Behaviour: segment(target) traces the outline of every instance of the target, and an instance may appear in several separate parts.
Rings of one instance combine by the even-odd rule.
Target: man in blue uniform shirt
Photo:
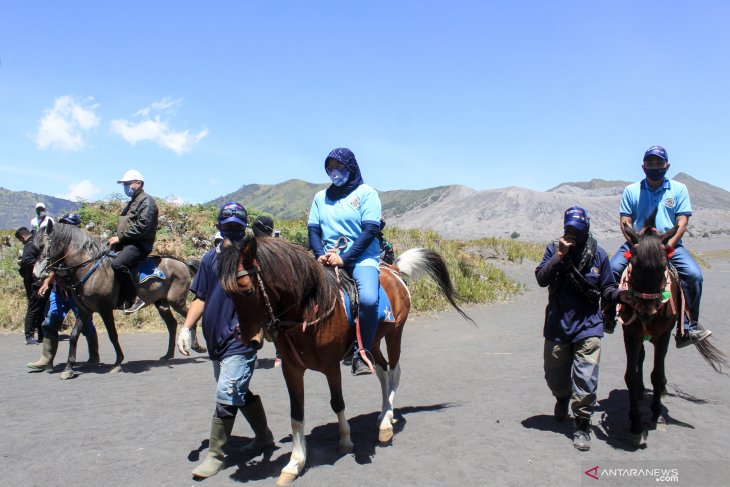
[[[684,326],[686,333],[676,337],[676,344],[678,348],[697,343],[710,336],[712,332],[701,328],[698,323],[703,280],[702,272],[699,266],[682,244],[682,237],[686,230],[692,212],[689,195],[685,184],[665,178],[669,165],[667,151],[661,146],[652,146],[645,152],[642,165],[646,178],[625,188],[622,197],[620,212],[620,228],[627,240],[612,257],[611,264],[616,281],[618,282],[629,261],[623,254],[630,249],[629,237],[624,232],[624,224],[632,225],[637,232],[642,229],[646,220],[656,208],[656,229],[662,233],[678,225],[678,231],[666,245],[674,249],[670,259],[671,264],[677,269],[687,302]],[[615,307],[608,310],[608,318],[607,333],[612,333],[615,323]]]

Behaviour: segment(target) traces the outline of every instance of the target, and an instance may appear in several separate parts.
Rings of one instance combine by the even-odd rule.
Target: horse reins
[[[275,339],[281,330],[287,342],[294,353],[294,356],[301,367],[306,369],[306,365],[303,362],[294,344],[283,327],[284,324],[298,325],[302,324],[302,332],[305,332],[307,326],[316,324],[326,319],[334,312],[335,304],[324,314],[318,318],[312,321],[305,320],[302,322],[288,321],[283,321],[279,318],[297,305],[297,303],[292,304],[277,315],[274,311],[263,280],[261,277],[261,270],[258,262],[254,259],[254,267],[237,272],[237,278],[255,274],[270,320],[265,326],[266,330],[270,337]]]

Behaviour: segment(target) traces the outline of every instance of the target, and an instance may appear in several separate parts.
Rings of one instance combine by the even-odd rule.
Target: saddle
[[[350,327],[355,327],[355,319],[358,315],[359,311],[359,305],[357,285],[351,275],[340,268],[340,273],[339,281],[345,309]],[[384,322],[395,322],[394,317],[389,299],[383,287],[379,285],[378,294],[379,294],[378,305],[378,320]]]
[[[159,261],[159,257],[148,257],[145,261],[141,262],[133,271],[133,275],[135,279],[135,284],[141,284],[151,279],[165,280],[166,277],[163,271],[155,264],[155,260]]]

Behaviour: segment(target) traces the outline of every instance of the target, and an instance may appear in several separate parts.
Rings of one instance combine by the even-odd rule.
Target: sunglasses
[[[227,219],[233,217],[235,217],[245,221],[247,220],[247,215],[244,210],[230,209],[222,209],[219,214],[219,219]]]

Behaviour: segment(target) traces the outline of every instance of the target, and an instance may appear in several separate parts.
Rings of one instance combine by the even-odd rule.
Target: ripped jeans
[[[242,354],[228,356],[219,361],[212,360],[215,378],[217,382],[216,395],[216,402],[221,404],[235,406],[245,406],[245,398],[255,365],[256,357],[256,351],[253,350]]]

